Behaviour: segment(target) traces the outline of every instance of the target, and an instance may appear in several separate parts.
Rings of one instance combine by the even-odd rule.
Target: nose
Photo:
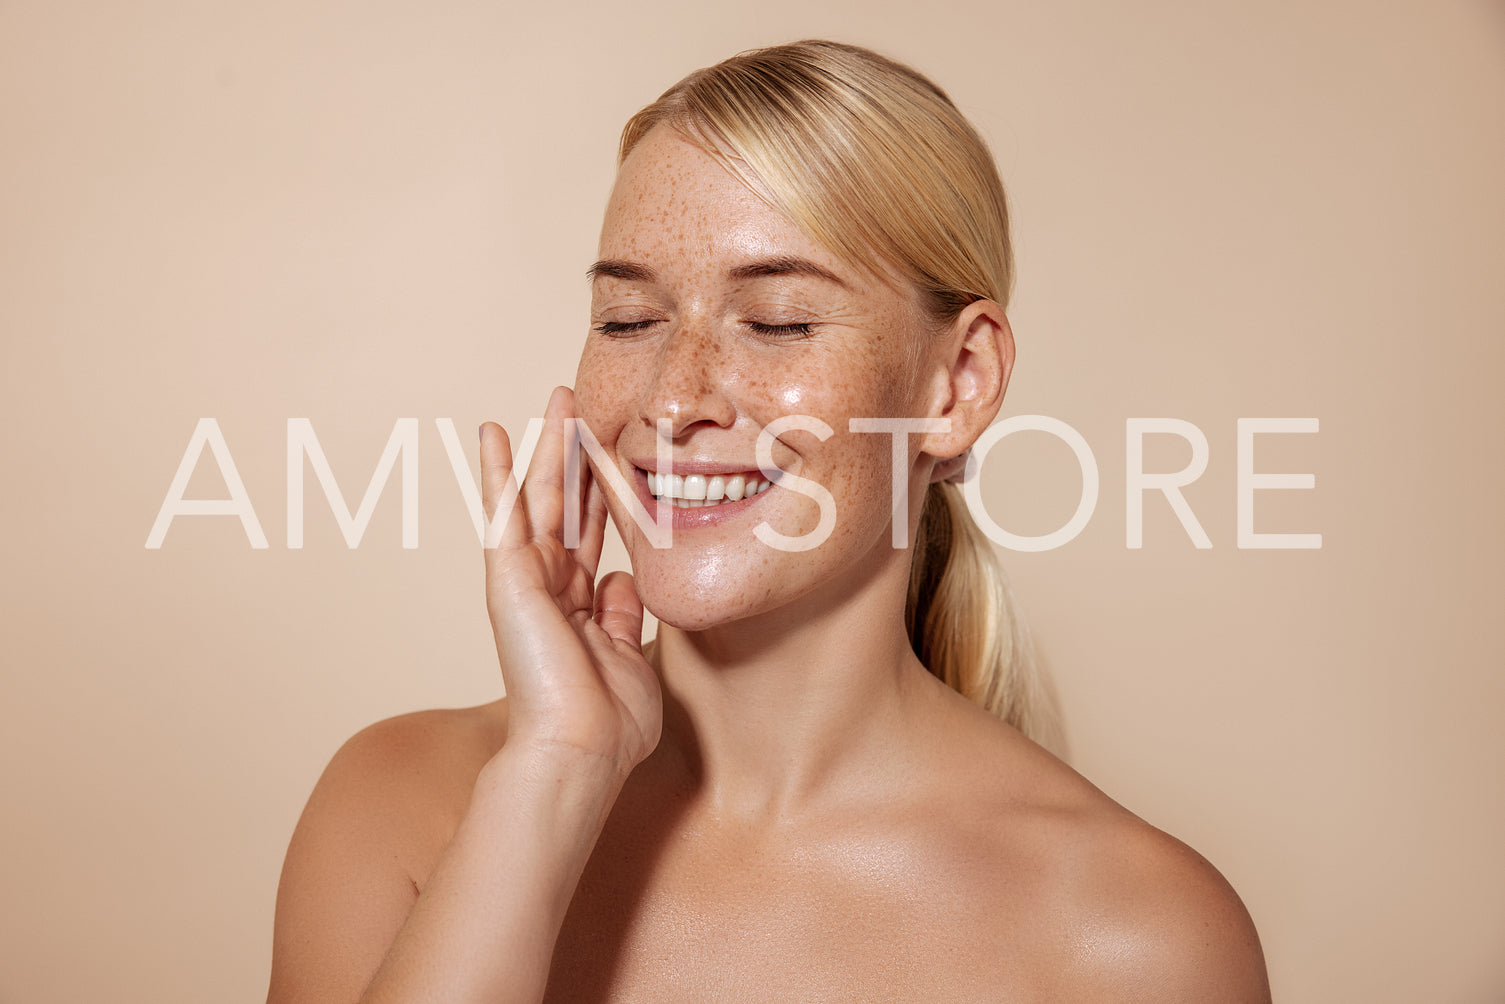
[[[671,422],[674,439],[680,439],[702,423],[722,428],[729,428],[735,420],[735,408],[726,393],[729,364],[724,345],[719,342],[714,331],[704,324],[680,323],[661,344],[650,381],[640,400],[640,417],[652,427],[662,418]]]

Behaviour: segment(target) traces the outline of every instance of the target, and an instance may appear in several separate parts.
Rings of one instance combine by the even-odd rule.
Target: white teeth
[[[771,482],[739,474],[727,475],[675,475],[645,471],[649,491],[656,498],[682,508],[696,508],[738,501],[755,496],[770,487]]]

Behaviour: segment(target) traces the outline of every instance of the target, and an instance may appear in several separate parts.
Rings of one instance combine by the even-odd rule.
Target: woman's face
[[[935,341],[912,287],[853,269],[816,243],[698,147],[661,125],[642,139],[622,165],[607,208],[593,282],[591,329],[576,380],[576,410],[651,513],[656,493],[723,495],[723,502],[675,506],[672,546],[656,550],[609,492],[611,511],[629,549],[640,595],[658,618],[683,629],[696,630],[758,614],[821,589],[853,590],[881,567],[908,555],[890,548],[892,436],[848,431],[851,417],[927,417],[945,396],[925,347]],[[789,538],[815,531],[822,515],[816,499],[776,483],[747,498],[762,475],[754,447],[764,426],[790,414],[814,417],[834,431],[824,442],[808,431],[786,431],[772,447],[777,467],[826,487],[835,503],[835,524],[824,544],[802,552],[770,546],[753,533],[761,522]],[[670,423],[672,472],[655,471],[660,419]],[[660,485],[654,474],[679,475],[684,485]],[[916,500],[925,487],[912,472],[909,496]],[[913,465],[921,437],[910,436],[908,457]]]

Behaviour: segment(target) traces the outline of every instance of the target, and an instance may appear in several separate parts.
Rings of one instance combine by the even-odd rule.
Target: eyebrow
[[[651,268],[642,264],[620,259],[605,259],[597,261],[588,268],[586,274],[587,279],[593,281],[599,278],[608,277],[631,281],[650,282],[656,279],[657,273]]]
[[[787,275],[804,276],[822,279],[842,287],[847,287],[847,283],[834,273],[813,261],[802,257],[790,255],[779,255],[754,261],[734,268],[728,272],[733,279],[743,279]]]
[[[849,284],[834,273],[810,259],[792,255],[777,255],[756,260],[731,268],[727,274],[734,279],[746,279],[781,276],[803,276],[817,278],[846,288]],[[591,265],[585,275],[591,281],[605,277],[638,282],[654,282],[657,278],[656,270],[641,263],[620,259],[602,259]]]

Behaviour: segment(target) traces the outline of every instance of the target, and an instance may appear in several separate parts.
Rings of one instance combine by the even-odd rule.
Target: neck
[[[697,798],[718,814],[763,819],[786,818],[877,782],[884,772],[873,769],[897,754],[896,741],[939,685],[914,656],[903,624],[910,552],[887,550],[877,565],[773,611],[704,631],[688,632],[660,625],[654,657],[663,681],[666,719],[657,757],[683,771]]]

